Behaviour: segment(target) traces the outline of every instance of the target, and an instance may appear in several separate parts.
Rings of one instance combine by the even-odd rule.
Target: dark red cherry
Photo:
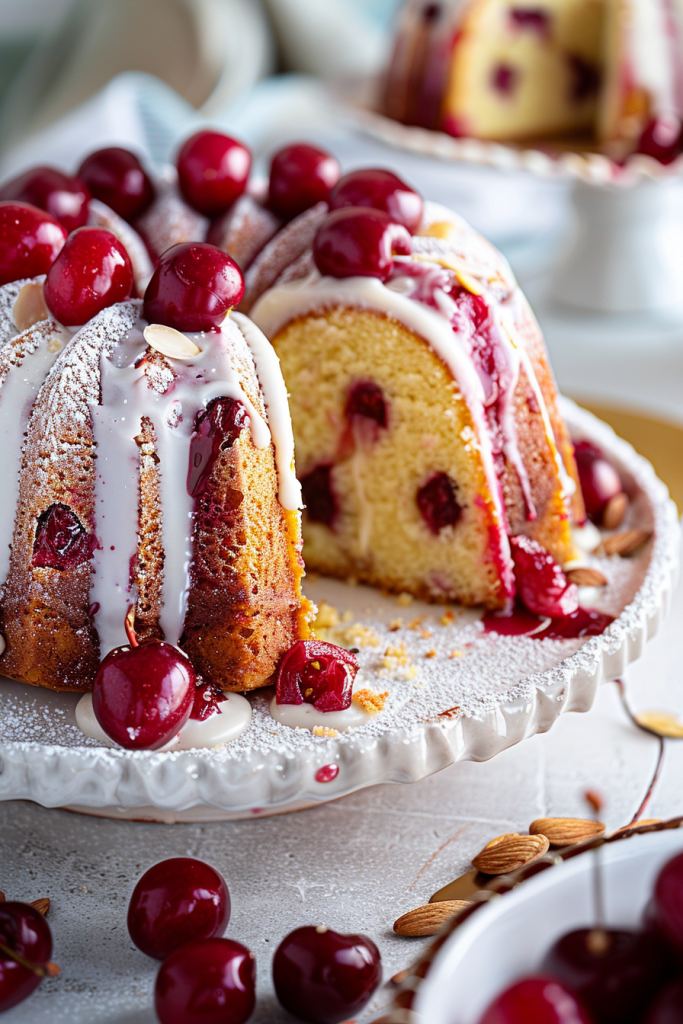
[[[226,699],[226,695],[219,686],[210,682],[201,681],[196,687],[194,695],[192,711],[189,718],[193,720],[203,721],[219,711],[219,704]]]
[[[321,465],[301,478],[303,499],[308,519],[314,522],[320,522],[329,527],[333,528],[338,512],[338,506],[332,485],[331,477],[333,465]]]
[[[71,570],[91,558],[98,544],[95,534],[87,532],[72,509],[61,503],[50,505],[38,518],[32,554],[31,565],[35,567],[52,568],[60,571]]]
[[[352,699],[353,682],[358,670],[356,657],[348,651],[335,645],[318,640],[296,641],[283,656],[278,669],[276,681],[276,699],[278,704],[295,704],[310,703],[320,711],[325,712],[341,711],[349,707]]]
[[[387,424],[387,410],[382,391],[378,385],[371,381],[359,381],[352,386],[347,397],[345,408],[345,418],[361,417],[372,420],[379,426],[385,428]]]
[[[448,526],[454,526],[460,518],[463,510],[456,497],[457,486],[446,473],[441,472],[434,475],[418,490],[416,500],[420,514],[432,533],[437,535]]]
[[[587,514],[592,521],[599,523],[608,501],[623,490],[622,482],[616,469],[607,461],[599,450],[589,442],[578,442],[575,446],[575,456],[579,478]]]
[[[480,1019],[479,1024],[595,1024],[572,992],[556,979],[548,976],[532,976],[520,980],[512,985],[494,999]]]
[[[100,664],[93,685],[93,709],[100,726],[113,741],[127,749],[158,749],[176,735],[189,719],[194,703],[196,676],[188,659],[176,648],[165,642],[153,640],[138,645],[135,635],[127,620],[127,628],[130,644],[116,648],[107,654]]]
[[[155,984],[155,1009],[161,1024],[244,1024],[252,1014],[255,1004],[255,960],[252,953],[238,942],[225,938],[209,938],[189,941],[172,952],[160,967]]]
[[[509,16],[511,24],[515,29],[533,31],[543,38],[547,38],[549,33],[550,27],[551,15],[544,10],[535,8],[531,9],[518,7],[510,8]]]
[[[27,171],[0,187],[0,200],[23,201],[46,211],[60,223],[69,233],[87,223],[90,195],[87,185],[80,178],[68,176],[56,169],[48,166],[38,166]]]
[[[562,981],[582,1001],[597,1024],[628,1024],[639,1020],[644,1009],[657,991],[670,975],[671,969],[661,943],[652,933],[625,930],[584,928],[567,933],[552,946],[543,962],[542,969]]]
[[[283,218],[291,219],[317,203],[323,201],[328,201],[331,189],[340,178],[340,166],[336,158],[327,152],[305,143],[297,143],[285,147],[277,152],[271,161],[268,203],[272,210]]]
[[[187,857],[178,857],[165,860],[152,866],[137,882],[129,903],[127,921],[129,934],[137,947],[149,956],[162,960],[178,947],[191,940],[206,939],[222,935],[229,921],[231,908],[229,892],[224,879],[214,868],[200,860]]]
[[[28,278],[46,273],[63,246],[67,236],[67,230],[47,213],[27,203],[0,202],[0,285],[23,278]]]
[[[683,852],[668,861],[660,871],[655,884],[653,900],[650,910],[650,922],[678,954],[679,959],[683,960]]]
[[[649,156],[664,164],[671,164],[683,151],[683,125],[677,116],[673,115],[652,120],[647,124],[638,141],[635,152]]]
[[[205,216],[214,217],[226,210],[245,190],[251,166],[251,153],[241,142],[219,132],[202,130],[190,137],[183,145],[178,155],[177,163],[179,186],[184,197],[189,204]]]
[[[296,929],[286,936],[277,949],[273,961],[273,982],[278,999],[283,1007],[296,1018],[316,1024],[336,1024],[354,1017],[371,997],[381,981],[381,957],[375,943],[364,935],[340,934],[324,927],[307,926]]]
[[[412,234],[417,230],[422,220],[423,210],[423,201],[421,196],[392,172],[385,169],[367,168],[351,172],[343,176],[334,187],[330,196],[330,206],[332,210],[348,207],[370,207],[387,213],[394,222],[401,224]]]
[[[510,543],[514,564],[515,581],[519,598],[529,610],[540,616],[560,617],[568,615],[576,611],[578,607],[578,589],[575,584],[569,582],[561,568],[548,551],[535,541],[523,536],[510,537]]]
[[[49,926],[43,915],[30,905],[18,902],[5,902],[0,904],[0,1014],[28,998],[40,983],[52,953],[52,939]],[[12,957],[12,952],[24,960],[25,964]]]
[[[491,73],[491,85],[497,92],[504,96],[510,96],[515,90],[519,80],[519,73],[513,66],[506,62],[499,62],[493,69]]]
[[[239,267],[231,257],[214,246],[199,241],[172,246],[160,257],[144,296],[144,315],[149,322],[167,325],[188,332],[208,331],[219,326],[229,311],[239,303],[244,293],[244,281]]]
[[[93,227],[85,227],[71,234],[47,274],[44,290],[46,304],[57,320],[67,326],[83,325],[104,309],[131,296],[134,285],[132,264],[125,248],[112,232]]]
[[[391,220],[388,214],[378,210],[355,207],[334,210],[325,218],[314,239],[313,254],[315,263],[321,274],[339,278],[358,276],[372,276],[386,282],[392,272],[394,255],[409,255],[411,251],[411,237],[405,227]]]
[[[683,978],[678,978],[665,987],[655,998],[644,1018],[642,1024],[683,1024]]]
[[[118,147],[109,147],[94,152],[87,156],[79,168],[78,175],[87,185],[92,196],[104,203],[126,220],[130,221],[142,214],[150,205],[154,197],[154,187],[137,157],[131,151]]]
[[[581,103],[598,93],[600,86],[601,72],[597,65],[576,54],[572,54],[567,56],[567,60],[570,76],[570,98],[577,103]]]
[[[206,408],[197,414],[190,443],[190,452],[187,485],[188,494],[192,497],[197,497],[204,493],[214,465],[220,454],[232,446],[242,430],[249,425],[249,418],[244,405],[239,401],[228,397],[213,399]]]

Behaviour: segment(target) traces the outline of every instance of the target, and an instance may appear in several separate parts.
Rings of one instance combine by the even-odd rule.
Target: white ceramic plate
[[[501,899],[496,899],[461,925],[441,947],[418,990],[410,1024],[477,1024],[485,1008],[496,995],[521,976],[538,970],[544,955],[557,938],[573,929],[592,925],[595,920],[593,885],[593,855],[587,853],[532,878]],[[664,863],[683,850],[683,833],[679,830],[642,834],[601,848],[607,926],[634,928],[639,927],[657,875]]]
[[[567,402],[563,410],[574,437],[590,437],[611,456],[635,490],[630,512],[633,524],[654,530],[654,540],[632,559],[603,559],[598,563],[611,581],[600,597],[600,609],[618,616],[603,635],[582,641],[539,640],[482,634],[479,611],[454,608],[454,619],[443,624],[444,608],[413,602],[408,608],[374,590],[321,579],[306,588],[316,601],[326,598],[351,620],[341,626],[347,646],[359,646],[362,684],[388,693],[386,708],[367,725],[335,738],[314,736],[307,730],[293,730],[274,721],[268,713],[268,692],[251,695],[253,714],[249,731],[221,748],[183,752],[130,752],[102,747],[82,735],[75,724],[74,711],[79,695],[59,694],[0,679],[0,799],[31,799],[46,806],[65,806],[95,814],[161,820],[223,820],[297,809],[379,783],[416,781],[460,759],[484,760],[528,736],[547,730],[562,711],[588,711],[600,683],[622,673],[626,665],[640,655],[647,640],[656,632],[669,603],[677,568],[680,533],[675,506],[649,464],[594,416]],[[315,781],[318,768],[333,763],[340,769],[332,782]]]

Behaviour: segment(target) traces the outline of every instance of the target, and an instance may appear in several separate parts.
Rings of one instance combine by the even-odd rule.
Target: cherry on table
[[[341,177],[332,190],[330,197],[330,206],[332,210],[348,207],[370,207],[387,213],[394,222],[401,224],[411,233],[415,232],[421,223],[423,214],[423,201],[421,196],[391,171],[374,168],[367,168],[351,172]]]
[[[606,460],[600,450],[589,442],[578,442],[575,446],[575,458],[587,515],[593,521],[599,524],[608,501],[623,491],[622,481],[615,467]]]
[[[272,159],[270,171],[268,204],[274,212],[286,219],[291,219],[317,203],[323,201],[328,201],[332,187],[336,184],[340,176],[340,166],[336,158],[326,151],[305,143],[296,143],[287,146],[277,152]]]
[[[573,993],[557,979],[544,975],[522,978],[496,997],[488,1007],[480,1019],[479,1024],[595,1024]]]
[[[276,678],[276,700],[278,704],[294,704],[310,703],[321,712],[331,712],[344,710],[350,706],[352,700],[353,682],[358,670],[357,658],[349,651],[330,643],[316,640],[299,641],[294,643],[281,659]]]
[[[225,211],[245,191],[251,166],[251,155],[249,149],[240,142],[222,133],[203,130],[190,137],[180,149],[177,160],[179,188],[188,204],[203,214],[212,218]]]
[[[669,860],[660,871],[655,884],[653,899],[649,909],[649,922],[676,952],[680,960],[683,960],[683,852]]]
[[[321,224],[314,240],[313,253],[315,263],[321,274],[339,278],[358,276],[371,276],[386,282],[391,273],[395,255],[409,255],[411,251],[411,238],[407,229],[381,210],[358,207],[347,207],[332,211]]]
[[[670,975],[671,967],[662,944],[653,933],[628,930],[585,928],[575,930],[564,935],[551,947],[543,962],[542,969],[560,980],[574,992],[586,1007],[597,1024],[626,1024],[637,1021],[648,1003]]]
[[[272,967],[274,987],[279,1001],[286,1010],[297,1018],[317,1024],[338,1024],[355,1016],[371,997],[381,980],[381,958],[375,942],[363,935],[341,934],[324,927],[307,926],[296,929],[286,936],[276,951]]]
[[[663,989],[655,998],[644,1018],[642,1024],[683,1024],[683,978],[677,978]]]
[[[87,223],[90,192],[85,182],[76,176],[71,177],[52,167],[46,166],[38,166],[23,173],[0,187],[0,200],[20,201],[28,203],[46,211],[60,223],[69,233]]]
[[[161,1024],[244,1024],[252,1014],[255,1004],[255,960],[252,953],[240,943],[224,938],[210,938],[190,941],[176,949],[164,961],[159,970],[155,985],[155,1009]]]
[[[518,595],[526,607],[537,615],[555,617],[563,617],[576,611],[578,607],[578,589],[575,584],[570,583],[561,568],[549,552],[537,542],[524,536],[510,537],[510,543],[514,564],[515,579]]]
[[[195,332],[206,331],[219,326],[229,311],[239,303],[244,293],[244,282],[241,271],[233,259],[216,247],[206,243],[179,243],[168,249],[159,259],[144,296],[144,315],[149,322],[166,325],[181,331]]]
[[[0,1013],[10,1009],[28,997],[40,983],[43,977],[50,972],[47,966],[52,953],[52,939],[49,926],[43,915],[32,906],[18,902],[2,902],[0,906]],[[14,952],[21,960],[13,958]]]
[[[67,230],[47,213],[30,204],[21,202],[0,202],[0,285],[24,278],[28,278],[46,273],[60,251],[67,237]]]
[[[129,903],[127,919],[128,931],[135,945],[149,956],[162,960],[178,947],[191,940],[206,939],[222,935],[229,921],[231,906],[228,887],[220,873],[203,861],[188,857],[176,857],[159,862],[145,872],[136,885]]]
[[[100,664],[93,685],[93,709],[98,722],[107,735],[123,748],[134,750],[154,750],[165,745],[186,723],[192,713],[197,679],[190,662],[181,651],[164,641],[150,640],[138,645],[129,611],[125,622],[130,644],[116,648],[107,654]]]
[[[79,168],[78,175],[87,185],[92,196],[107,205],[125,220],[130,221],[142,214],[151,203],[154,197],[154,187],[136,155],[122,147],[108,147],[96,151],[88,155]]]
[[[134,284],[132,264],[125,248],[112,232],[93,227],[84,227],[70,235],[48,272],[44,287],[45,302],[57,321],[68,326],[83,325],[104,309],[131,296]]]

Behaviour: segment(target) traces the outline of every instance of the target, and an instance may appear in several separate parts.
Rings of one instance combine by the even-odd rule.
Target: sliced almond
[[[628,509],[629,500],[626,494],[622,492],[613,496],[608,502],[603,512],[602,519],[602,524],[606,530],[616,530],[622,525]]]
[[[547,838],[551,846],[558,847],[573,846],[603,834],[606,828],[605,824],[589,819],[567,818],[543,818],[533,821],[529,828],[529,832],[534,835],[542,835]]]
[[[467,907],[471,905],[472,901],[462,900],[453,900],[423,905],[403,915],[396,920],[393,926],[394,932],[402,936],[413,937],[434,935],[439,931],[444,923],[459,914]]]
[[[45,302],[42,283],[31,281],[24,285],[17,296],[13,309],[14,322],[21,333],[41,321],[48,319],[50,315]]]
[[[567,579],[578,586],[603,586],[608,582],[606,577],[603,573],[596,569],[591,567],[577,567],[566,572]]]
[[[515,833],[502,835],[489,842],[477,856],[471,859],[473,864],[482,874],[495,875],[506,874],[516,870],[546,853],[549,847],[549,840],[543,835],[522,835]]]
[[[172,327],[156,324],[150,324],[144,328],[144,337],[149,346],[168,358],[179,359],[185,359],[198,355],[202,350],[186,335]]]
[[[607,556],[616,554],[625,557],[634,553],[647,542],[651,536],[651,532],[641,529],[629,529],[615,534],[604,540],[602,547]]]
[[[38,911],[41,915],[45,916],[49,910],[50,904],[50,899],[46,897],[44,898],[40,898],[34,901],[32,901],[30,905]]]

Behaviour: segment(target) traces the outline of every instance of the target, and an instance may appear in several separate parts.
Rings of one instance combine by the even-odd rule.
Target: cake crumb
[[[398,647],[392,645],[388,645],[385,651],[382,661],[383,667],[389,669],[393,669],[400,665],[407,665],[410,659],[402,642]]]
[[[407,607],[411,605],[413,601],[412,595],[406,592],[401,592],[398,596],[396,600],[397,604],[404,607]]]
[[[449,655],[449,659],[453,659],[457,658],[462,657],[464,656],[462,651],[457,650],[453,650]]]
[[[389,631],[393,632],[397,631],[401,629],[403,625],[403,621],[400,617],[392,620],[389,624]]]
[[[453,623],[455,617],[453,612],[449,608],[440,619],[440,624],[443,626],[447,626]]]
[[[339,610],[324,599],[319,603],[317,614],[313,623],[313,627],[316,632],[326,630],[339,624],[340,620]]]
[[[422,630],[420,634],[421,638],[425,639],[430,637],[434,634],[429,630]]]
[[[436,652],[434,649],[430,649],[425,655],[426,658],[432,658],[436,657]]]
[[[352,614],[350,610],[347,610],[343,613],[341,621],[345,623],[351,622],[352,620]]]
[[[425,616],[421,616],[414,619],[409,623],[408,627],[410,630],[417,631],[424,620]]]
[[[337,627],[332,631],[334,640],[341,646],[347,647],[376,647],[380,645],[380,638],[373,630],[361,623],[357,622],[343,629],[341,626]]]
[[[319,737],[334,738],[339,736],[338,730],[324,726],[318,725],[312,729],[312,734]]]
[[[372,713],[376,713],[383,710],[388,696],[388,691],[381,693],[377,693],[369,689],[362,689],[357,691],[353,695],[353,700],[357,703],[367,712]]]

